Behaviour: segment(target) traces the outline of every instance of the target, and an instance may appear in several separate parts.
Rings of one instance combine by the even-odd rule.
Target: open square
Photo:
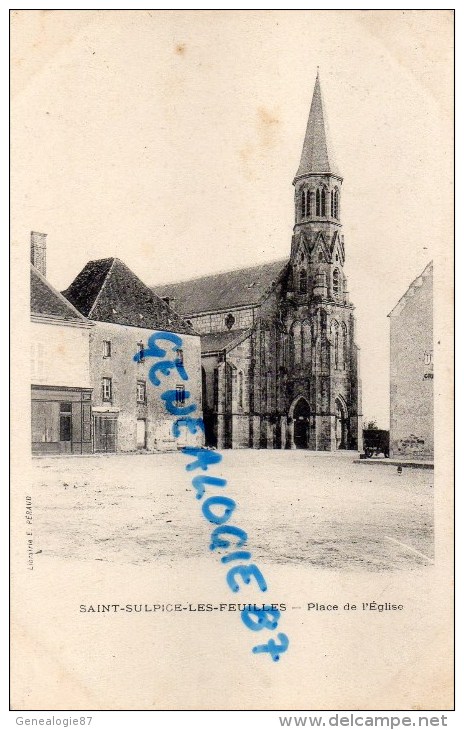
[[[388,571],[429,565],[433,560],[433,470],[405,469],[399,474],[394,466],[353,464],[354,453],[325,454],[304,451],[236,450],[223,452],[223,462],[210,471],[229,480],[225,492],[238,503],[230,522],[244,528],[249,536],[249,550],[264,563],[294,564],[336,570]],[[203,517],[185,466],[191,458],[179,453],[151,455],[114,455],[106,457],[34,459],[34,489],[33,493],[37,562],[41,555],[75,560],[138,564],[167,560],[174,563],[182,558],[205,557],[208,551],[210,527]]]

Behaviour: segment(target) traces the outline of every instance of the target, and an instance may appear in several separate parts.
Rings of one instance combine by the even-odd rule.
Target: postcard
[[[11,706],[14,711],[147,710],[444,711],[453,709],[453,17],[453,10],[15,10],[11,12],[11,259],[13,347],[11,529]]]

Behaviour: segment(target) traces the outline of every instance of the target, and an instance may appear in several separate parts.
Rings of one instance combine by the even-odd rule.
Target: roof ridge
[[[172,308],[117,256],[105,259],[89,262],[75,279],[67,295],[71,298],[91,321],[99,321],[128,326],[175,331],[195,335],[195,331],[181,314]]]
[[[32,270],[39,278],[53,293],[57,298],[77,315],[83,321],[87,322],[87,317],[80,312],[61,292],[57,290],[41,272],[31,263],[30,265]]]
[[[87,316],[90,318],[95,307],[98,301],[105,286],[109,276],[114,266],[116,259],[115,257],[107,257],[107,259],[99,259],[88,263],[95,263],[106,260],[111,260],[112,262],[99,289],[92,306],[89,311]]]
[[[151,285],[150,288],[155,290],[158,287],[164,287],[174,285],[183,284],[226,274],[230,274],[242,271],[246,271],[268,265],[287,262],[288,262],[290,256],[275,259],[259,264],[214,272],[210,274],[198,276],[192,278],[172,281]]]

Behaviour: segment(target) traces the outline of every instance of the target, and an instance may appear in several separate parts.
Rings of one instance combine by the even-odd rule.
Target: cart
[[[378,429],[367,429],[363,431],[363,446],[365,458],[371,458],[372,456],[376,456],[383,453],[386,459],[390,456],[389,441],[389,431]]]

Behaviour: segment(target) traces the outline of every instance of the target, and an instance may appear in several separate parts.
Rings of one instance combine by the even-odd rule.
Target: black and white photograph
[[[11,213],[12,333],[24,332],[21,361],[12,367],[11,606],[11,708],[15,710],[239,710],[435,712],[453,710],[453,56],[454,12],[447,10],[11,10]]]

